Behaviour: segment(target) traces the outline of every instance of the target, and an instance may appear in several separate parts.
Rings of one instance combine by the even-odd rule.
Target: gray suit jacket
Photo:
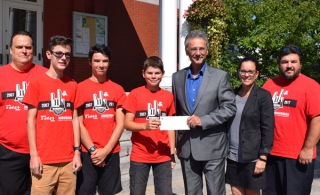
[[[195,115],[200,117],[202,123],[202,127],[191,128],[191,130],[181,130],[177,132],[177,142],[178,156],[181,158],[188,158],[192,152],[193,159],[200,161],[205,161],[217,159],[220,159],[227,156],[228,151],[227,127],[226,122],[236,114],[235,96],[230,86],[229,77],[227,73],[221,70],[208,66],[207,66],[204,72],[201,85],[199,89],[193,112],[189,110],[186,94],[186,83],[189,67],[181,70],[173,74],[172,87],[175,100],[176,116],[188,116]]]

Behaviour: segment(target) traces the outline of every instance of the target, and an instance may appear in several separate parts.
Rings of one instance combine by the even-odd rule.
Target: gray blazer
[[[201,85],[199,89],[193,112],[189,110],[186,94],[186,83],[189,67],[181,70],[173,74],[173,81],[172,85],[175,102],[176,114],[178,116],[188,116],[195,115],[201,118],[202,127],[191,128],[191,130],[181,130],[177,132],[177,142],[178,156],[181,158],[188,158],[192,152],[193,159],[200,161],[205,161],[217,159],[220,159],[227,156],[228,152],[228,148],[227,129],[226,122],[236,114],[235,96],[230,86],[229,77],[226,72],[209,66],[207,66],[204,72]]]

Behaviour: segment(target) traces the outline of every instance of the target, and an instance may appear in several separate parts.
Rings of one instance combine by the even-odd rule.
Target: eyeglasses
[[[68,60],[71,56],[71,53],[68,52],[64,53],[60,51],[55,51],[57,52],[52,51],[52,53],[55,57],[60,58],[62,58],[65,54],[65,56]]]
[[[194,48],[191,48],[188,50],[192,53],[196,53],[198,51],[201,53],[206,53],[204,52],[208,49],[204,47],[198,47],[200,48],[192,47]]]
[[[244,76],[248,73],[249,76],[252,76],[258,71],[254,70],[247,70],[249,71],[244,70],[240,70],[239,72],[241,76]]]
[[[285,46],[287,47],[283,47],[281,50],[281,52],[286,53],[292,53],[292,50],[296,53],[300,55],[301,55],[301,52],[299,48],[295,46]]]

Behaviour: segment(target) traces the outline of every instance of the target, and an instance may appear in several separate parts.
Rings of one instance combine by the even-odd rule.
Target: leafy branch
[[[208,37],[209,43],[209,51],[208,60],[210,65],[219,68],[219,62],[221,58],[223,46],[223,42],[227,40],[227,36],[226,31],[227,27],[227,23],[225,22],[226,12],[224,4],[218,0],[193,0],[193,2],[184,13],[183,17],[187,20],[187,22],[191,24],[191,30],[202,30],[206,32]]]

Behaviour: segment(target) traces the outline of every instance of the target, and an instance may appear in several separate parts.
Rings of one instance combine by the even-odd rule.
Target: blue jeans
[[[172,193],[172,176],[171,161],[159,163],[146,163],[132,162],[131,160],[130,164],[130,168],[129,172],[130,178],[130,195],[145,195],[147,183],[149,175],[150,169],[152,167],[154,179],[155,194],[158,195],[171,195]]]

